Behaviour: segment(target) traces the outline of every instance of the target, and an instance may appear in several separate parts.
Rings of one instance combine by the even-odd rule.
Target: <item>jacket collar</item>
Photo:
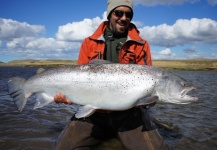
[[[127,41],[132,40],[130,41],[135,41],[142,44],[144,43],[144,41],[139,35],[140,32],[139,31],[133,23],[130,23],[128,32],[128,36]],[[103,36],[104,33],[108,24],[108,21],[103,21],[105,22],[102,22],[96,30],[89,38],[93,39],[94,40],[101,40],[105,41],[104,37]]]

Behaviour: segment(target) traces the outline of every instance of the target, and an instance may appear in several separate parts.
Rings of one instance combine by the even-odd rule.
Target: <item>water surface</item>
[[[196,92],[191,94],[199,98],[198,102],[186,105],[162,104],[157,104],[150,110],[152,116],[163,121],[171,126],[173,130],[167,130],[159,126],[159,131],[171,148],[175,150],[184,150],[188,149],[199,150],[212,150],[217,149],[217,93],[217,72],[213,71],[174,71],[175,73],[184,78],[189,80],[198,88]],[[18,67],[0,67],[0,150],[17,149],[51,149],[53,144],[69,120],[73,113],[72,106],[61,104],[52,104],[36,110],[32,110],[34,103],[34,95],[28,103],[20,114],[17,110],[16,107],[8,93],[6,84],[10,77],[17,76],[27,78],[35,74],[38,68]],[[108,145],[113,146],[113,149],[118,149],[117,141],[112,140],[106,144],[109,149]]]

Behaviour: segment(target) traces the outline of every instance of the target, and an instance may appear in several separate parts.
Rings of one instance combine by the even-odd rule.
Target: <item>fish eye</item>
[[[181,85],[185,87],[189,85],[185,82],[181,82]]]

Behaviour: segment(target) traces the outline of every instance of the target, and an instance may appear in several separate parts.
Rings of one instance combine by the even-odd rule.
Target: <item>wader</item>
[[[168,149],[162,138],[159,134],[153,122],[150,121],[149,114],[148,112],[144,113],[144,108],[133,108],[129,110],[113,112],[101,111],[96,112],[92,115],[90,117],[78,119],[74,117],[72,117],[71,121],[62,132],[57,141],[54,149],[59,150],[69,150],[80,149],[78,150],[95,149],[92,147],[99,144],[103,141],[114,137],[118,137],[122,144],[122,149],[137,150],[155,150]],[[143,111],[140,110],[143,109]]]

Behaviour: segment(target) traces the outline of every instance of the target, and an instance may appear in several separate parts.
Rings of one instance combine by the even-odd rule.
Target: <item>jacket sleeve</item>
[[[85,39],[82,43],[79,54],[78,59],[78,63],[79,65],[83,64],[87,64],[89,62],[88,55],[88,48],[89,50],[88,46],[87,42],[88,44],[88,38],[85,38]]]
[[[152,66],[152,61],[151,54],[150,47],[147,41],[145,41],[144,49],[146,53],[144,60],[146,60],[145,64],[146,62],[146,65]]]

